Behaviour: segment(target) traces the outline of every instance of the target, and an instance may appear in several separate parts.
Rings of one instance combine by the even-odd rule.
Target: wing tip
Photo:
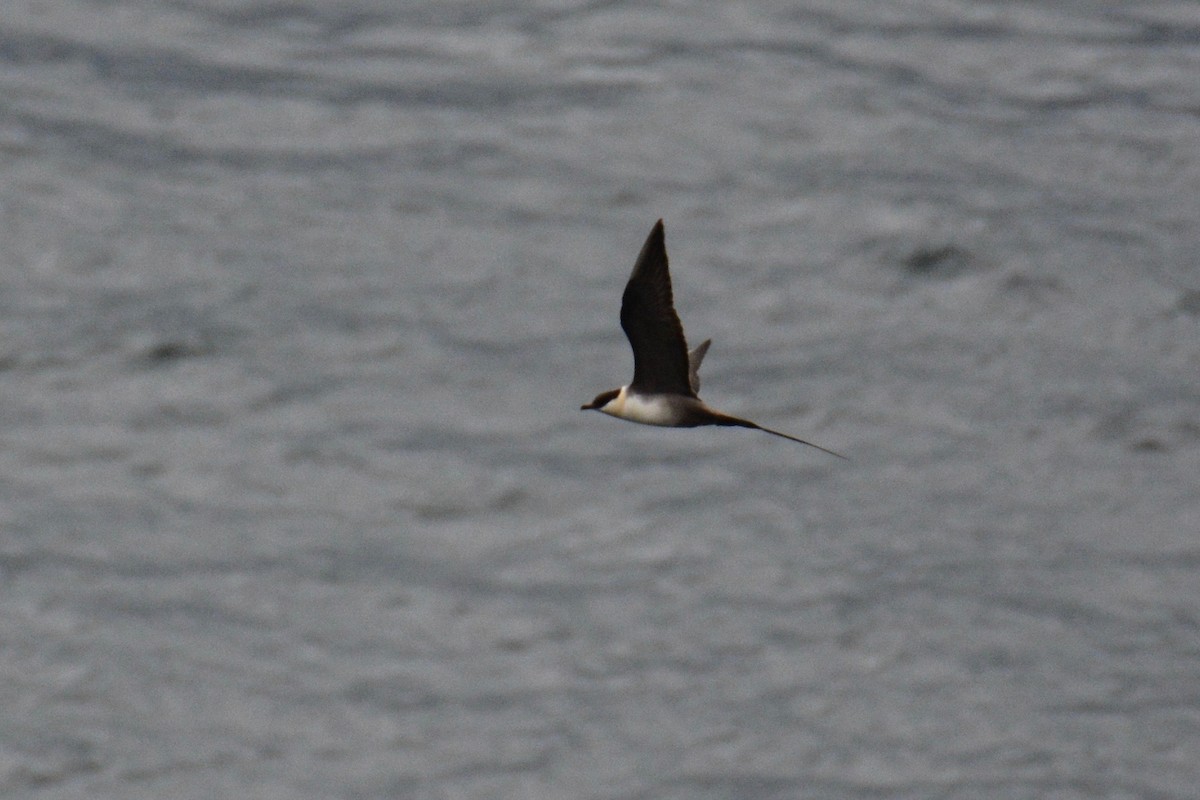
[[[656,239],[661,240],[665,238],[665,232],[663,219],[659,218],[652,228],[648,237],[648,240],[652,240]]]

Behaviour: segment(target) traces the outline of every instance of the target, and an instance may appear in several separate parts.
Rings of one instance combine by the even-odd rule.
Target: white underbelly
[[[603,410],[614,416],[627,420],[643,424],[663,426],[672,426],[676,424],[678,415],[666,399],[659,397],[647,397],[622,391],[623,397],[619,397],[617,402],[610,404],[611,408],[607,407]]]

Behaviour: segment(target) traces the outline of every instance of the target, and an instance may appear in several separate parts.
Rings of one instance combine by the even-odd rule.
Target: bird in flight
[[[817,449],[840,458],[845,456],[813,443],[710,408],[699,399],[699,366],[712,340],[706,340],[692,350],[688,350],[681,322],[674,306],[665,245],[663,223],[661,218],[652,229],[637,259],[623,294],[620,321],[634,354],[634,376],[631,384],[599,394],[580,410],[596,410],[615,417],[643,424],[672,427],[731,426],[755,429]]]

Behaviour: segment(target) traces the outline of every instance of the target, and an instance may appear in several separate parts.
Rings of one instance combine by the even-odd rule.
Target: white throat
[[[672,426],[676,423],[678,415],[666,398],[659,396],[648,396],[631,393],[628,386],[623,386],[615,397],[598,410],[604,413],[623,419],[643,424],[665,426]]]

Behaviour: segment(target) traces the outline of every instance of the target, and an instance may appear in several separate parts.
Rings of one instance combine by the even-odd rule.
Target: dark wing
[[[644,393],[666,393],[695,396],[690,384],[688,352],[682,326],[674,307],[664,239],[663,223],[660,218],[650,233],[639,255],[623,295],[620,321],[634,354],[634,376],[631,389]]]

